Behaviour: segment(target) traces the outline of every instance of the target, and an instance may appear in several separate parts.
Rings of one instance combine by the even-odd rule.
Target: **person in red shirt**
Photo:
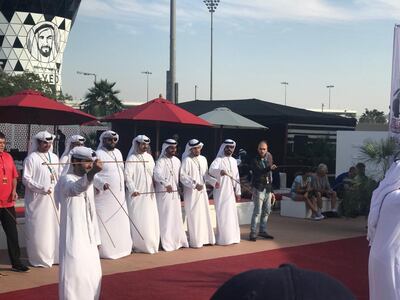
[[[12,266],[12,270],[18,272],[28,272],[29,268],[23,264],[20,259],[20,250],[18,240],[18,235],[16,223],[15,201],[18,197],[16,191],[18,174],[12,156],[5,151],[6,139],[4,134],[0,131],[0,210],[0,221],[6,235],[7,239],[8,252]]]

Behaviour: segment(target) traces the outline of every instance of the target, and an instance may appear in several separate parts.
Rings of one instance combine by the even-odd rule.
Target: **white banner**
[[[390,103],[389,128],[389,132],[390,136],[395,137],[399,143],[400,141],[400,80],[400,25],[395,25],[394,32],[393,49],[392,72]]]

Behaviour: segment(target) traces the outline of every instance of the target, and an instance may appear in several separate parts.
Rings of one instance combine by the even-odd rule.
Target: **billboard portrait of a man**
[[[50,62],[54,61],[58,54],[60,49],[60,44],[58,28],[53,23],[45,21],[47,22],[41,22],[35,25],[30,31],[28,35],[27,44],[28,50],[32,56],[36,59],[41,62]]]

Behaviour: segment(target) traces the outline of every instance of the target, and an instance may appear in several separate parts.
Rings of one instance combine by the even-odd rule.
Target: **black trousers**
[[[15,206],[8,208],[0,208],[0,219],[1,223],[6,235],[7,240],[8,252],[12,266],[21,264],[20,257],[20,250],[18,240],[18,235],[16,221],[16,217]]]

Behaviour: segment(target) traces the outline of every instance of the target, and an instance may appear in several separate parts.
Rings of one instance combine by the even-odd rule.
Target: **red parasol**
[[[174,104],[167,100],[160,97],[152,100],[144,104],[128,109],[122,111],[103,118],[104,121],[124,120],[145,121],[154,121],[185,124],[204,126],[213,126],[210,123],[198,117]]]
[[[159,149],[159,138],[160,122],[174,123],[192,125],[212,127],[212,124],[183,109],[160,96],[160,97],[152,100],[144,104],[130,108],[103,118],[102,121],[111,121],[109,122],[126,120],[137,121],[151,121],[156,122],[156,149]]]
[[[96,119],[96,117],[83,112],[44,96],[39,92],[31,90],[26,90],[7,97],[0,98],[0,123],[25,124],[52,125],[76,125],[91,121]]]

